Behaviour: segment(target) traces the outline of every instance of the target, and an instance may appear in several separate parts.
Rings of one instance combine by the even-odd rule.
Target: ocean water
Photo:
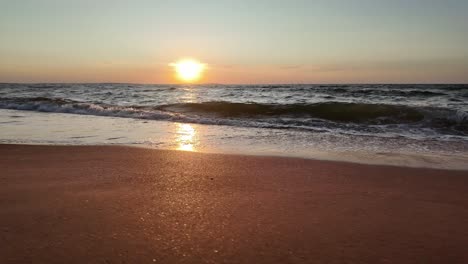
[[[375,153],[393,155],[401,154],[464,158],[468,152],[468,85],[213,85],[148,85],[126,84],[0,84],[0,142],[9,143],[86,144],[125,144],[177,149],[177,135],[197,132],[198,141],[192,144],[192,150],[217,152],[232,149],[244,153],[313,157],[317,153],[365,153],[370,158]],[[181,124],[187,131],[179,132]]]

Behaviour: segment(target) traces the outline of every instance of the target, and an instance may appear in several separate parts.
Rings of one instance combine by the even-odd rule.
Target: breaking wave
[[[214,102],[173,104],[154,106],[121,106],[83,102],[59,98],[34,97],[32,98],[0,98],[0,108],[7,109],[36,111],[41,112],[65,113],[157,120],[211,124],[257,127],[286,128],[295,128],[319,130],[320,126],[327,127],[334,125],[356,125],[368,130],[368,126],[390,125],[389,124],[418,126],[424,128],[441,129],[450,134],[468,135],[468,113],[458,110],[438,108],[411,107],[402,105],[328,102],[309,104],[282,104],[237,103],[218,101]]]
[[[109,116],[114,117],[135,118],[161,120],[167,120],[173,117],[175,115],[169,113],[165,113],[160,111],[153,111],[144,109],[137,107],[132,107],[114,106],[102,104],[96,104],[76,101],[68,99],[56,98],[35,97],[33,98],[0,98],[0,108],[5,109],[23,110],[43,112],[62,113],[66,113],[86,115]]]

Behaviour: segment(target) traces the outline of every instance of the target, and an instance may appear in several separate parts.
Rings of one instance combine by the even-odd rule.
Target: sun
[[[170,66],[174,67],[175,70],[178,78],[183,81],[186,82],[194,82],[200,79],[203,72],[205,68],[205,65],[195,60],[191,59],[185,59],[179,61],[175,63],[171,63]]]

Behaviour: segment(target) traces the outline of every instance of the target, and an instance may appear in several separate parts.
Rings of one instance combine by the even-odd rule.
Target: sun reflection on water
[[[181,90],[182,94],[179,97],[183,103],[193,103],[197,102],[198,93],[198,89],[195,88],[191,86],[186,86]]]
[[[177,146],[177,150],[190,151],[195,151],[195,147],[197,144],[197,136],[196,138],[197,133],[195,129],[192,125],[188,124],[177,124],[176,137]]]

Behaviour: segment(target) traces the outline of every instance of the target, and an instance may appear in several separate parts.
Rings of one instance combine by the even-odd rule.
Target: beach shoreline
[[[445,169],[456,170],[468,170],[468,142],[423,140],[397,137],[393,138],[362,136],[356,137],[325,133],[314,133],[303,131],[207,125],[151,120],[140,120],[117,117],[109,117],[26,111],[0,109],[0,122],[2,126],[0,144],[53,145],[78,146],[82,145],[93,146],[111,146],[120,145],[153,149],[181,150],[208,153],[219,153],[241,155],[287,157],[350,162],[366,164]],[[35,133],[30,133],[33,126]]]
[[[468,179],[466,171],[395,167],[293,158],[200,153],[115,146],[60,146],[0,145],[0,203],[2,209],[0,215],[1,236],[0,263],[32,262],[37,263],[155,263],[350,263],[466,263],[468,259],[465,247],[468,242],[466,220],[468,216]]]

